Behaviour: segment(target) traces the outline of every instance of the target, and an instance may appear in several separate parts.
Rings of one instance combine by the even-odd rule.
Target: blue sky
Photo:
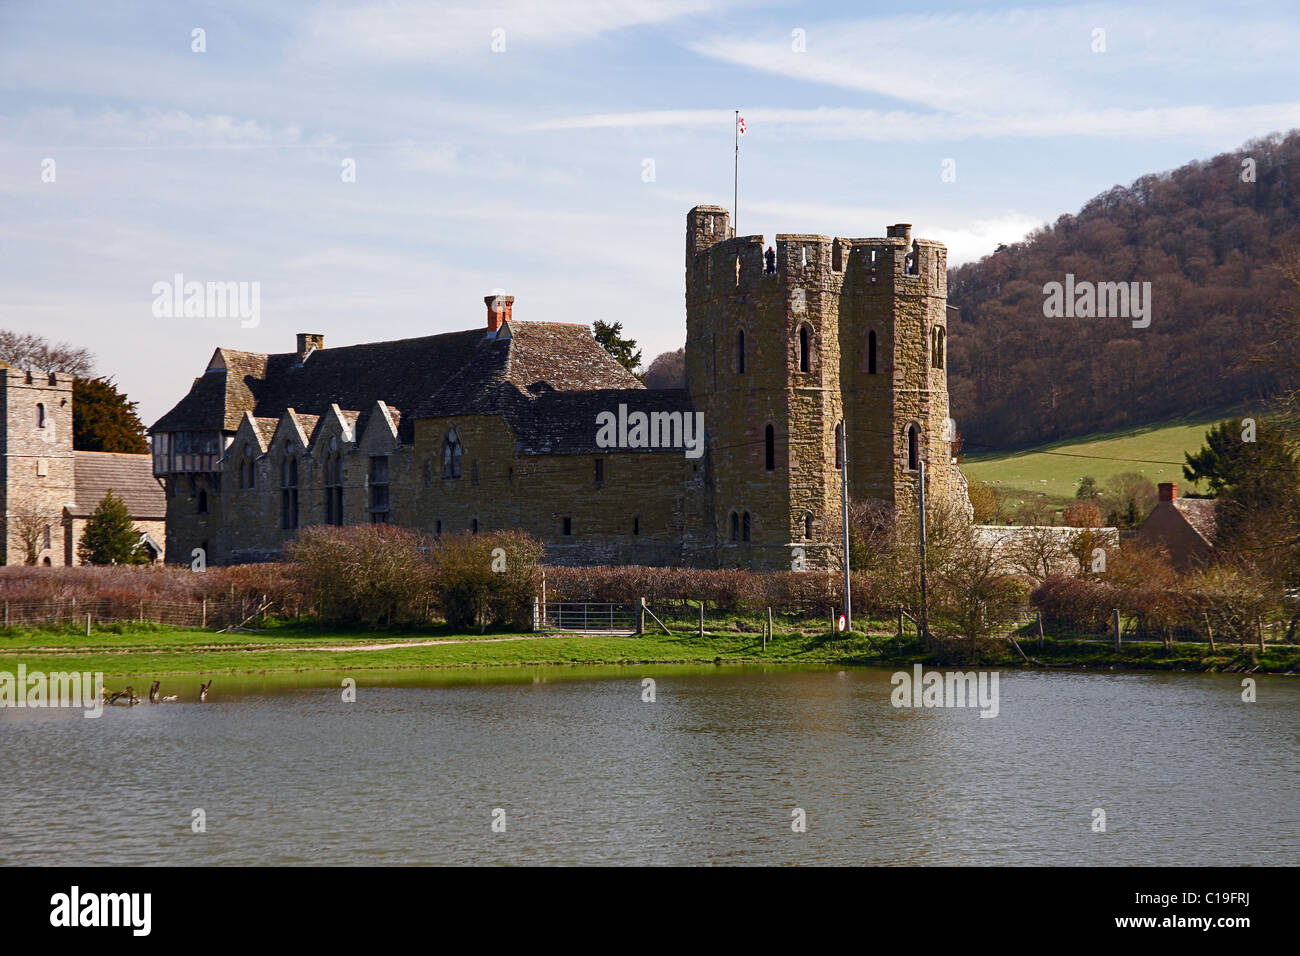
[[[449,331],[483,323],[483,295],[500,288],[514,295],[517,320],[621,320],[650,357],[684,342],[683,261],[685,211],[696,203],[732,204],[732,110],[741,108],[749,129],[740,146],[740,233],[880,236],[889,222],[912,221],[917,235],[947,242],[953,263],[976,259],[1118,183],[1237,147],[1252,137],[1300,126],[1300,20],[1289,3],[1025,4],[788,3],[726,0],[486,2],[79,2],[8,0],[0,7],[0,325],[89,346],[153,422],[183,394],[217,345],[267,352],[291,351],[296,331],[324,332],[328,346]],[[261,324],[243,329],[236,318],[155,318],[152,285],[178,273],[190,280],[260,282]],[[342,182],[343,160],[356,160],[356,182]],[[205,30],[206,52],[192,52],[193,29]],[[42,182],[43,160],[55,160],[55,182]],[[944,159],[955,161],[956,181],[941,180]],[[1094,52],[1096,29],[1104,30],[1105,52]]]

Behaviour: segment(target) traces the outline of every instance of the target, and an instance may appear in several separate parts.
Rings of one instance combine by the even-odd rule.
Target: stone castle
[[[163,491],[152,476],[148,454],[123,454],[73,450],[73,375],[12,367],[0,361],[0,496],[5,526],[0,538],[0,563],[51,566],[73,566],[81,563],[76,551],[87,521],[109,489],[125,501],[143,545],[151,559],[160,560],[163,552],[165,507]]]
[[[735,237],[725,208],[699,205],[688,213],[686,240],[686,389],[647,390],[600,347],[586,325],[518,321],[512,296],[488,296],[486,328],[327,350],[321,335],[299,333],[296,351],[268,355],[218,348],[188,394],[152,427],[154,471],[167,490],[167,560],[186,564],[197,547],[215,564],[275,558],[299,527],[388,521],[434,534],[521,529],[544,541],[551,563],[637,564],[774,569],[838,567],[841,557],[840,427],[845,422],[850,496],[915,511],[920,462],[926,463],[927,496],[968,508],[964,480],[953,461],[946,378],[946,250],[940,243],[911,238],[909,225],[892,226],[884,238],[844,239],[813,235],[778,235],[770,268],[761,236]],[[702,415],[703,444],[693,452],[690,425]]]

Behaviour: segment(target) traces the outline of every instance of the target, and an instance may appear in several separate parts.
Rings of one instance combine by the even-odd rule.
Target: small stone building
[[[968,510],[964,479],[952,458],[946,375],[946,253],[942,244],[911,238],[909,225],[892,226],[884,238],[842,239],[811,235],[777,235],[774,264],[768,269],[762,236],[735,237],[725,208],[697,205],[686,218],[686,389],[647,390],[596,343],[587,325],[516,320],[513,296],[487,296],[486,325],[441,335],[332,348],[317,334],[300,333],[294,351],[266,354],[218,348],[185,397],[153,426],[154,474],[166,485],[168,560],[187,563],[197,548],[214,564],[275,558],[298,529],[309,525],[391,521],[433,534],[521,528],[545,542],[548,561],[780,569],[839,566],[842,447],[847,449],[849,495],[915,511],[922,462],[930,501],[942,498]]]
[[[1171,564],[1178,570],[1186,571],[1207,563],[1215,552],[1213,543],[1216,513],[1215,499],[1180,499],[1177,494],[1177,483],[1167,482],[1158,484],[1158,502],[1139,528],[1136,535],[1137,540],[1163,547],[1169,552]]]
[[[153,476],[149,454],[111,454],[73,450],[73,376],[62,373],[15,369],[0,361],[0,418],[4,426],[0,438],[0,496],[4,511],[4,533],[0,535],[0,564],[25,564],[29,542],[34,543],[37,565],[68,566],[80,563],[75,553],[86,521],[109,488],[124,499],[144,543],[156,560],[162,560],[165,535],[165,499],[162,488]]]

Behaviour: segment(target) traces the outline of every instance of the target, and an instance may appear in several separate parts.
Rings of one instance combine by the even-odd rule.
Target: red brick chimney
[[[506,295],[489,295],[484,298],[487,309],[487,329],[489,333],[495,333],[502,323],[511,320],[514,297]]]
[[[1177,494],[1177,484],[1173,482],[1158,483],[1158,494],[1160,502],[1165,502],[1172,503],[1176,500]]]

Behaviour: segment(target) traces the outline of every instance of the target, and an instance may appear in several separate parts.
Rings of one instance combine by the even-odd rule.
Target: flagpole
[[[738,146],[739,124],[739,112],[737,108],[735,112],[735,119],[733,133],[735,144],[735,153],[733,175],[733,233],[737,235],[740,234],[736,230],[738,227]]]

